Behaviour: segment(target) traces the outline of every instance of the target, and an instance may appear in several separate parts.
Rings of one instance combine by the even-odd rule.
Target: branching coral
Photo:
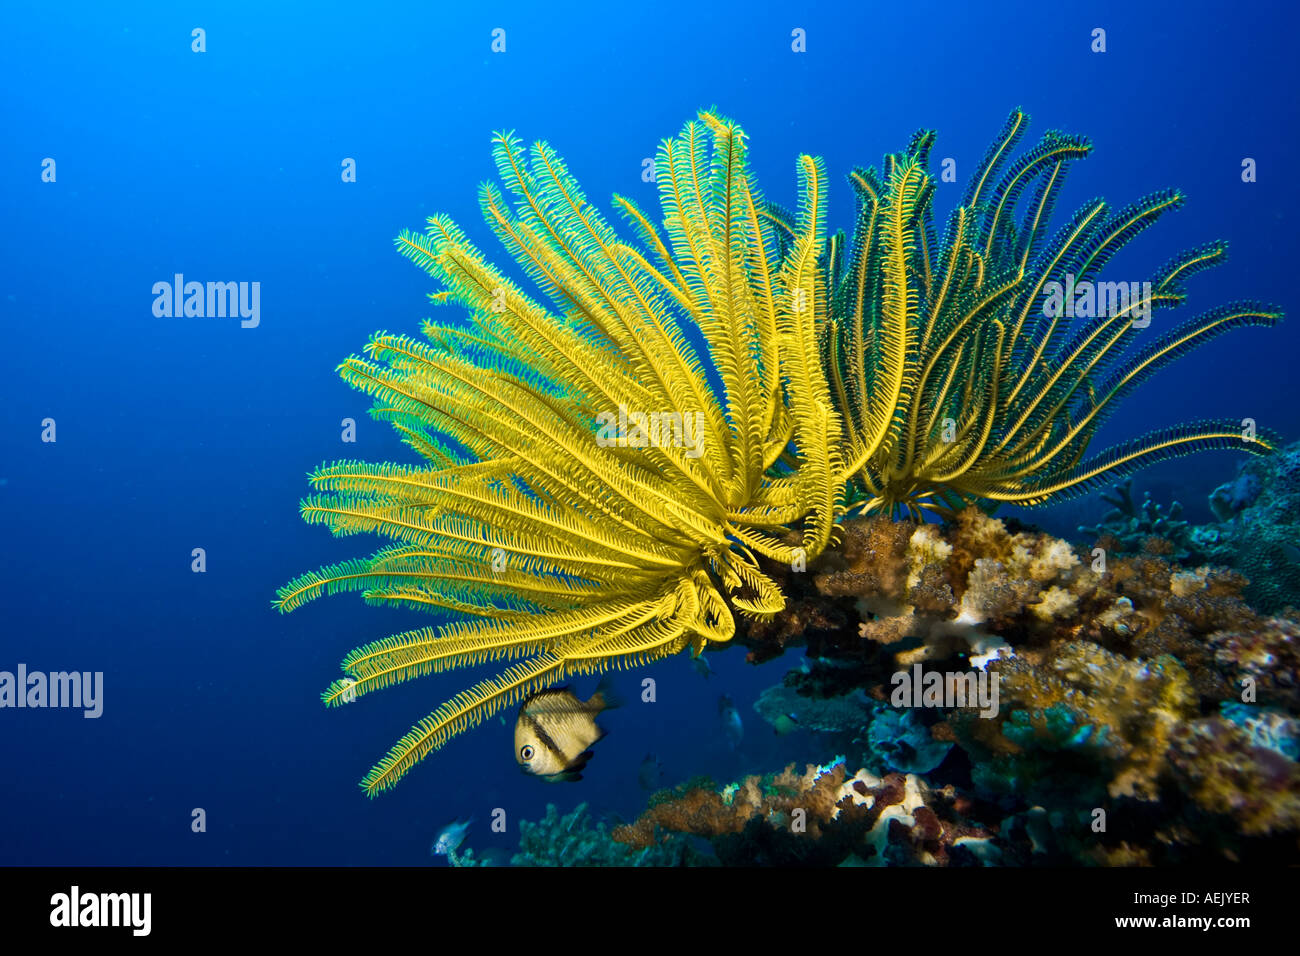
[[[945,532],[934,526],[881,518],[845,523],[843,545],[838,555],[829,555],[812,570],[815,584],[822,593],[832,597],[854,596],[861,619],[858,632],[869,640],[907,651],[922,643],[916,653],[895,655],[901,664],[922,657],[942,658],[956,652],[982,656],[1005,644],[1008,633],[1041,641],[1061,632],[1061,621],[1073,621],[1082,603],[1091,606],[1105,599],[1097,594],[1099,575],[1083,564],[1066,543],[1041,533],[1009,531],[1003,522],[967,508]]]
[[[1194,526],[1182,519],[1182,505],[1174,500],[1167,508],[1153,501],[1149,493],[1144,494],[1140,506],[1132,497],[1132,479],[1127,479],[1110,494],[1102,493],[1100,499],[1113,507],[1097,526],[1079,526],[1079,532],[1087,534],[1109,553],[1118,554],[1157,553],[1165,554],[1174,560],[1185,561],[1200,553],[1193,535]]]

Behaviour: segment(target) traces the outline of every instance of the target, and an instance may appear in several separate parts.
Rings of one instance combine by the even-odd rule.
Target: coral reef
[[[1300,695],[1300,624],[1293,614],[1262,617],[1243,599],[1248,580],[1240,571],[1207,565],[1187,568],[1158,554],[1077,553],[1063,540],[968,509],[944,526],[878,518],[845,521],[842,547],[810,564],[805,575],[789,575],[793,615],[820,602],[845,623],[840,633],[811,635],[820,663],[787,675],[782,708],[823,697],[842,702],[858,687],[879,703],[866,732],[866,767],[891,766],[954,786],[986,810],[961,819],[985,827],[1002,862],[1167,863],[1229,859],[1297,862],[1299,772],[1295,759]],[[885,706],[892,674],[915,666],[927,673],[984,672],[997,678],[1001,704],[991,718],[966,705],[906,715]],[[709,829],[684,809],[691,802],[713,822],[733,820],[704,791],[677,796],[671,820],[652,816],[653,825],[692,833]],[[780,617],[744,634],[754,660],[779,653],[799,640]],[[917,743],[956,744],[960,751],[935,763],[890,750],[909,730]]]
[[[511,860],[513,866],[562,867],[615,866],[686,866],[707,864],[710,860],[685,841],[677,841],[670,844],[634,846],[613,840],[604,822],[593,822],[585,801],[568,814],[560,815],[554,804],[548,804],[546,813],[541,821],[521,821],[519,851]]]
[[[810,569],[816,590],[830,598],[851,598],[860,638],[890,647],[895,663],[910,665],[914,660],[941,659],[957,653],[983,659],[1006,644],[1011,634],[1036,644],[1062,635],[1061,621],[1069,622],[1089,608],[1100,614],[1114,602],[1098,592],[1099,574],[1083,564],[1067,543],[1041,533],[1009,530],[1005,523],[968,508],[948,527],[879,518],[845,523],[843,546]]]
[[[867,740],[872,753],[891,769],[904,772],[922,774],[932,771],[942,763],[952,748],[951,742],[934,739],[928,725],[922,722],[915,710],[898,710],[878,704],[875,716],[868,729]]]
[[[1203,532],[1206,539],[1213,539],[1217,547],[1216,558],[1237,568],[1249,581],[1243,595],[1260,612],[1273,613],[1300,602],[1300,491],[1300,442],[1282,449],[1277,455],[1242,463],[1234,480],[1219,487],[1210,496],[1210,506],[1222,523]]]
[[[1112,495],[1103,494],[1101,499],[1114,506],[1100,524],[1078,529],[1111,555],[1154,555],[1186,565],[1220,565],[1236,569],[1247,579],[1242,594],[1251,606],[1264,613],[1275,613],[1300,602],[1300,480],[1300,442],[1269,456],[1242,461],[1234,478],[1216,487],[1207,500],[1215,522],[1193,525],[1181,519],[1182,509],[1176,500],[1166,509],[1152,502],[1149,493],[1140,505],[1133,501],[1130,481],[1118,486]]]
[[[1131,350],[1136,316],[1184,303],[1186,279],[1224,260],[1223,241],[1185,250],[1153,273],[1142,297],[1080,329],[1055,288],[1095,272],[1148,226],[1184,203],[1178,190],[1158,190],[1116,211],[1100,200],[1079,209],[1060,231],[1050,225],[1067,167],[1091,152],[1086,139],[1048,129],[1035,147],[1019,150],[1030,117],[1015,108],[979,164],[939,242],[930,159],[936,133],[922,129],[878,167],[853,170],[857,220],[851,235],[828,234],[824,162],[799,155],[797,210],[764,201],[750,170],[745,131],[711,109],[660,145],[653,163],[662,216],[616,198],[636,238],[621,240],[550,146],[498,133],[492,150],[500,182],[483,184],[481,212],[529,283],[512,282],[447,215],[397,236],[397,249],[440,283],[433,301],[463,308],[466,314],[424,322],[424,340],[381,332],[338,369],[420,458],[419,463],[338,461],[313,470],[301,517],[340,536],[374,532],[388,540],[379,551],[303,573],[276,591],[281,613],[339,593],[453,618],[359,646],[321,697],[328,707],[435,673],[496,662],[503,670],[462,690],[414,724],[360,781],[369,797],[389,790],[431,753],[514,702],[572,676],[641,664],[733,639],[738,620],[754,623],[755,659],[796,641],[827,640],[830,657],[862,636],[883,647],[911,641],[919,659],[959,652],[984,660],[1005,647],[1008,627],[1040,646],[1108,609],[1084,604],[1106,596],[1063,541],[978,524],[962,509],[1000,503],[1033,506],[1077,495],[1149,465],[1205,449],[1271,454],[1277,441],[1262,430],[1245,441],[1235,418],[1164,427],[1090,456],[1090,443],[1121,400],[1159,368],[1230,330],[1275,325],[1280,309],[1242,300],[1200,315]],[[863,514],[957,517],[958,534],[946,539],[928,525],[867,524],[841,566],[815,582],[830,603],[781,587],[830,546],[847,508]],[[860,558],[874,546],[897,553],[901,566],[868,568]],[[1178,516],[1139,512],[1129,501],[1132,520],[1174,526]],[[1279,542],[1264,559],[1281,576]],[[1230,492],[1223,507],[1242,507],[1246,494]]]
[[[754,709],[780,732],[797,727],[852,758],[747,777],[722,786],[701,778],[655,793],[638,819],[614,827],[592,822],[584,806],[562,817],[552,806],[543,821],[525,824],[515,865],[847,865],[1162,865],[1229,861],[1295,864],[1300,856],[1300,626],[1292,615],[1260,616],[1243,599],[1246,577],[1231,568],[1175,564],[1162,554],[1079,553],[1059,538],[971,509],[942,526],[874,517],[845,520],[840,547],[809,563],[805,572],[771,570],[792,599],[785,612],[740,632],[757,661],[803,643],[811,653],[758,698]],[[935,703],[890,693],[904,671],[917,687],[923,676],[974,674],[997,687],[994,706],[954,698]]]
[[[764,690],[754,705],[755,711],[767,722],[775,727],[781,725],[783,717],[804,730],[833,733],[858,732],[872,719],[873,709],[871,701],[859,689],[844,695],[820,697],[804,696],[786,682]]]
[[[611,838],[639,850],[672,847],[688,834],[707,839],[724,865],[754,866],[797,865],[811,866],[908,864],[939,865],[959,864],[974,865],[996,859],[996,851],[986,846],[993,834],[965,819],[972,803],[951,787],[932,789],[917,775],[890,774],[880,778],[863,769],[849,775],[841,758],[827,766],[810,765],[800,774],[792,764],[777,774],[754,775],[719,789],[707,783],[691,783],[659,795],[636,822],[613,829]]]
[[[1194,526],[1182,519],[1183,506],[1177,501],[1171,502],[1167,509],[1153,501],[1149,492],[1145,493],[1141,505],[1133,500],[1131,477],[1114,488],[1112,494],[1103,493],[1098,497],[1112,507],[1099,524],[1092,526],[1079,526],[1078,531],[1087,535],[1112,554],[1159,553],[1177,561],[1204,560],[1199,543],[1193,536]]]
[[[1261,704],[1278,706],[1294,712],[1300,711],[1300,624],[1295,619],[1274,617],[1250,627],[1217,631],[1208,638],[1208,649],[1226,681],[1232,686],[1252,693]]]
[[[1184,667],[1167,654],[1152,661],[1131,660],[1087,642],[1069,642],[1051,652],[1040,665],[1019,657],[992,665],[1000,678],[1001,714],[992,721],[959,712],[948,722],[962,745],[982,757],[976,778],[985,789],[1020,795],[1035,803],[1062,796],[1062,788],[1093,803],[1109,797],[1158,798],[1157,780],[1174,726],[1194,713],[1195,695]],[[1068,774],[1040,776],[1024,770],[1047,762],[1043,755],[1063,755]]]

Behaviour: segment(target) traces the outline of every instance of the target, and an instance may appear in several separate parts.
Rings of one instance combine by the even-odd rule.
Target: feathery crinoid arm
[[[697,582],[684,580],[655,600],[642,599],[619,606],[597,605],[581,612],[507,624],[488,621],[466,624],[446,634],[416,632],[356,650],[343,664],[353,676],[336,682],[323,696],[327,703],[337,703],[347,696],[449,667],[533,653],[528,659],[462,692],[416,724],[364,778],[360,785],[372,797],[393,786],[424,757],[450,739],[532,693],[573,675],[597,672],[610,667],[637,666],[682,650],[691,643],[693,611],[698,612]]]
[[[722,382],[731,459],[727,501],[731,535],[739,534],[751,517],[765,525],[771,515],[772,465],[793,446],[800,490],[784,511],[786,524],[807,516],[803,553],[814,557],[827,543],[843,481],[838,434],[839,426],[824,368],[817,360],[817,338],[828,308],[821,250],[824,244],[825,182],[820,160],[799,158],[800,205],[797,213],[786,223],[762,197],[748,170],[746,136],[735,123],[708,111],[675,138],[662,142],[657,156],[656,177],[665,214],[666,242],[634,204],[620,199],[620,205],[659,263],[629,248],[628,255],[685,314],[685,319],[698,328],[708,347],[705,354]],[[795,549],[758,534],[745,539],[766,556],[781,561],[793,560]]]
[[[777,320],[781,350],[781,369],[789,399],[794,441],[799,450],[798,480],[800,508],[808,514],[801,545],[808,556],[817,556],[828,544],[833,524],[842,509],[843,472],[841,418],[834,408],[818,342],[819,317],[825,314],[827,306],[818,256],[825,237],[825,173],[821,161],[810,156],[799,157],[801,203],[793,244],[779,276],[783,294]]]

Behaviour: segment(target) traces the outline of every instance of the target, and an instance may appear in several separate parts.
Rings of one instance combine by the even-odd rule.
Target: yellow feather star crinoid
[[[934,132],[917,132],[906,151],[886,157],[882,172],[857,168],[850,177],[860,200],[852,251],[846,258],[844,236],[830,236],[825,254],[831,308],[818,336],[845,431],[844,459],[857,496],[854,509],[918,516],[924,509],[944,514],[974,502],[1032,505],[1073,495],[1157,461],[1202,449],[1231,447],[1264,454],[1276,448],[1274,436],[1249,432],[1236,422],[1202,422],[1156,431],[1084,459],[1094,433],[1126,393],[1179,356],[1235,327],[1273,325],[1281,310],[1254,302],[1231,303],[1181,324],[1134,350],[1126,348],[1155,311],[1182,304],[1185,279],[1224,260],[1226,243],[1205,244],[1170,261],[1147,284],[1103,283],[1097,277],[1117,251],[1184,199],[1178,191],[1159,191],[1115,212],[1100,199],[1085,205],[1053,236],[1048,226],[1067,168],[1091,149],[1085,140],[1049,130],[1037,145],[1012,159],[1029,117],[1016,109],[976,170],[939,246],[933,223],[934,180],[926,170]],[[1105,297],[1105,314],[1068,321],[1075,310],[1059,306],[1077,289]],[[789,235],[790,217],[774,207],[768,214]]]
[[[819,159],[799,157],[800,209],[789,241],[779,242],[747,168],[745,135],[737,125],[709,111],[658,148],[655,169],[663,213],[663,233],[630,200],[614,197],[640,244],[622,241],[584,196],[556,153],[543,142],[527,150],[509,133],[495,136],[493,152],[503,188],[485,183],[479,201],[487,222],[526,274],[559,308],[551,313],[490,262],[447,217],[434,216],[423,234],[403,232],[398,249],[442,283],[433,299],[465,306],[467,318],[424,323],[424,341],[381,332],[339,368],[346,382],[374,397],[373,417],[389,422],[426,461],[418,465],[337,462],[315,470],[301,515],[338,535],[373,532],[394,542],[371,556],[306,573],[279,590],[276,605],[287,612],[324,593],[361,590],[368,602],[451,613],[449,623],[410,631],[353,650],[323,700],[331,706],[422,675],[490,661],[514,660],[506,670],[455,696],[413,727],[361,781],[371,797],[392,786],[429,752],[504,706],[565,677],[644,662],[734,636],[733,613],[770,618],[785,605],[779,587],[760,569],[756,554],[785,563],[813,557],[826,546],[843,505],[838,420],[816,347],[817,312],[825,310],[819,256],[824,244],[824,175]],[[778,532],[799,522],[803,539],[796,547]]]

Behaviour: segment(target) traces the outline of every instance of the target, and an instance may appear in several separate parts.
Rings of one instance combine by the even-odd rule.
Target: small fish
[[[494,866],[499,867],[512,865],[512,858],[513,854],[509,851],[502,848],[490,848],[482,852],[478,857],[479,866]]]
[[[466,837],[473,818],[469,817],[463,820],[458,819],[444,826],[435,837],[431,847],[431,855],[447,855],[458,850]]]
[[[531,695],[520,708],[514,731],[515,759],[524,772],[540,777],[548,782],[571,782],[581,779],[581,772],[593,754],[589,748],[606,734],[594,721],[600,713],[619,704],[606,680],[602,680],[593,696],[584,703],[568,688],[551,689]]]
[[[735,750],[739,745],[743,736],[743,725],[740,715],[731,698],[724,694],[719,699],[719,716],[724,734],[731,749]]]
[[[1300,548],[1288,543],[1281,543],[1280,548],[1286,558],[1293,563],[1300,563]]]
[[[840,660],[821,656],[811,657],[804,657],[800,663],[800,671],[805,674],[810,674],[819,669],[843,670],[857,666],[851,661]]]
[[[800,728],[799,722],[797,718],[794,714],[779,714],[771,723],[775,733],[781,736],[788,734]]]
[[[698,674],[707,679],[713,676],[714,672],[705,657],[701,655],[692,659],[692,665]]]
[[[638,771],[638,781],[641,788],[648,791],[656,789],[663,774],[662,764],[656,754],[648,753],[643,760]]]

